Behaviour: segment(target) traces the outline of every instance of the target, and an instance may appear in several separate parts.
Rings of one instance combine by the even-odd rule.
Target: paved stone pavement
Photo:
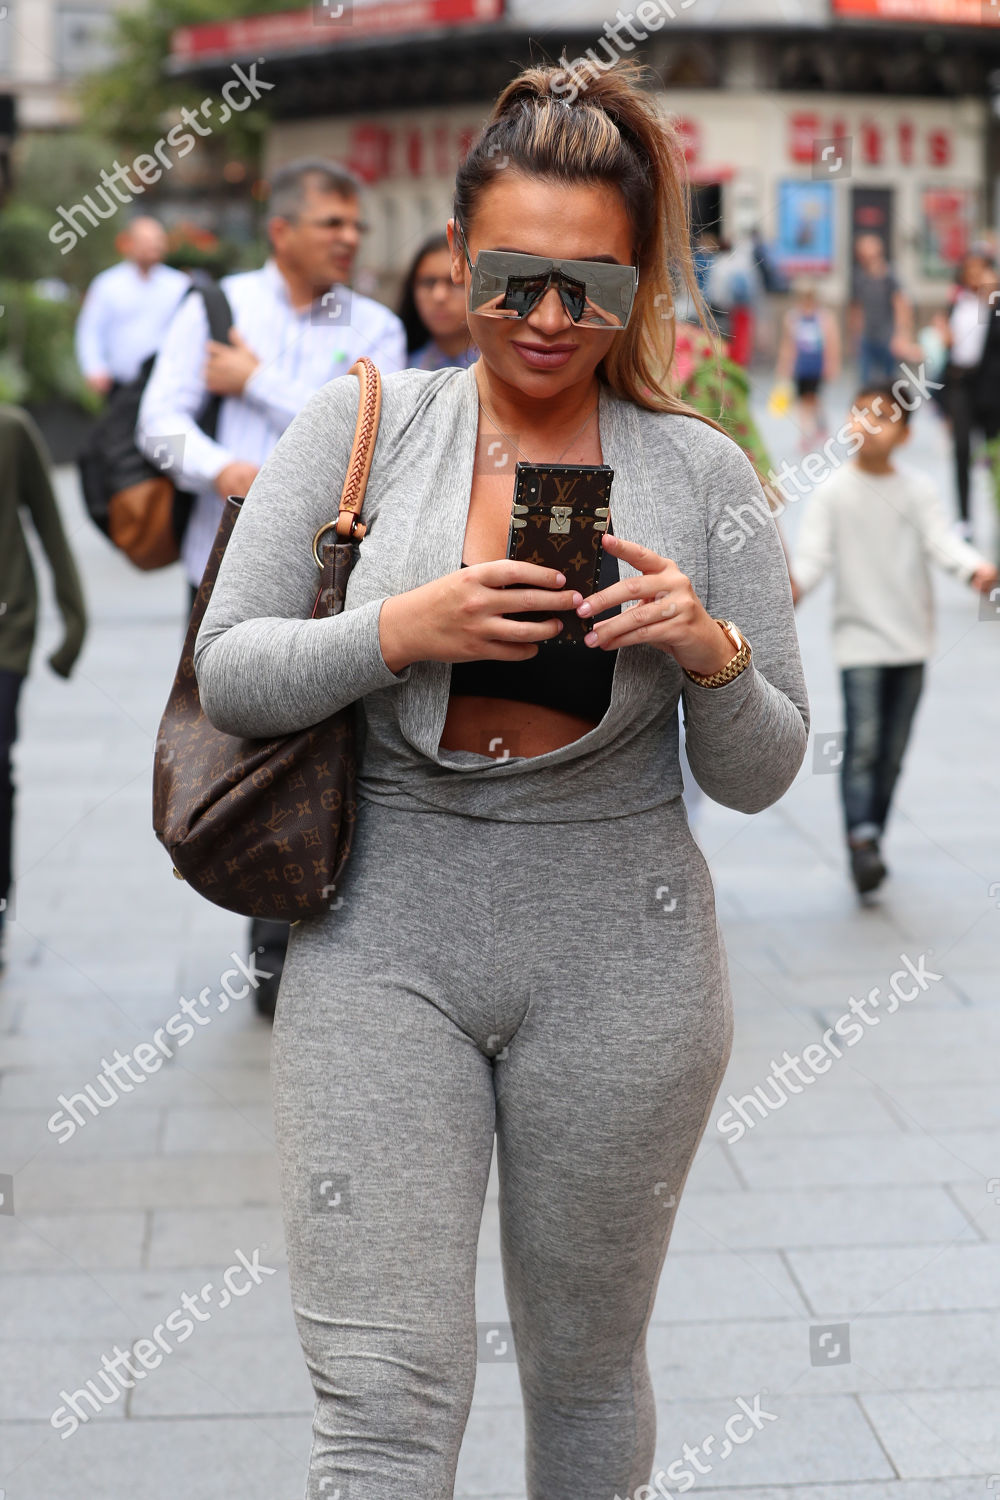
[[[827,596],[807,600],[800,617],[817,737],[808,763],[782,804],[752,819],[707,805],[698,828],[715,875],[739,1014],[736,1047],[723,1093],[741,1095],[765,1080],[773,1058],[818,1041],[848,1004],[920,957],[941,978],[866,1031],[860,1044],[732,1143],[712,1124],[686,1191],[656,1302],[648,1346],[659,1408],[658,1468],[696,1444],[697,1494],[756,1500],[985,1500],[1000,1487],[1000,1098],[997,1079],[1000,870],[996,831],[999,622],[978,620],[975,598],[946,578],[939,582],[940,640],[887,847],[893,877],[878,900],[862,910],[845,882],[833,772],[840,712],[827,644]],[[128,1054],[176,1010],[179,996],[218,991],[232,952],[244,951],[244,923],[201,902],[174,879],[149,830],[150,750],[179,643],[183,586],[176,571],[146,577],[129,570],[87,525],[70,474],[61,476],[66,513],[86,571],[94,626],[73,681],[57,681],[38,658],[24,701],[20,761],[19,886],[8,972],[0,988],[0,1240],[0,1491],[10,1500],[80,1495],[108,1500],[301,1500],[312,1397],[294,1334],[282,1254],[267,1080],[269,1033],[245,999],[220,1012],[167,1064],[62,1143],[46,1127],[60,1093],[80,1090],[115,1047]],[[48,1422],[61,1397],[95,1375],[102,1355],[147,1336],[169,1312],[254,1249],[277,1272],[202,1323],[168,1360],[67,1441]],[[523,1430],[515,1365],[494,1357],[483,1363],[460,1463],[459,1497],[523,1498]],[[482,1224],[478,1317],[504,1321],[494,1180]],[[922,413],[911,457],[946,481],[943,432]],[[725,1448],[723,1431],[739,1397],[771,1414],[746,1442]],[[793,450],[788,424],[770,430],[777,453]],[[984,536],[992,517],[981,485],[978,519]],[[687,1485],[677,1469],[662,1488]]]

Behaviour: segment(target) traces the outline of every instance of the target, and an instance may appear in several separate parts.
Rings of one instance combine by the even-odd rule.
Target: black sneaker
[[[873,839],[849,846],[852,879],[859,894],[868,894],[876,889],[885,878],[887,871],[881,857],[878,845]]]

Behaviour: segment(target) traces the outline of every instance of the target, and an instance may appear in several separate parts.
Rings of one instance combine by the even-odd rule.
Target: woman
[[[462,286],[453,282],[451,275],[451,257],[447,235],[441,234],[430,237],[419,249],[405,278],[398,312],[407,334],[408,367],[431,371],[453,366],[465,368],[476,358],[477,352],[471,343]]]
[[[589,76],[574,104],[558,97],[559,70],[531,68],[504,89],[482,138],[459,168],[450,238],[453,277],[470,298],[488,264],[505,266],[500,301],[471,314],[481,358],[470,370],[391,375],[364,509],[367,532],[340,617],[309,621],[316,581],[311,544],[338,495],[356,415],[357,383],[336,380],[305,407],[251,488],[198,639],[197,670],[205,713],[223,730],[257,736],[292,730],[359,699],[365,728],[355,845],[335,913],[294,926],[275,1019],[274,1100],[295,1313],[317,1396],[309,1494],[346,1483],[352,1500],[450,1497],[476,1372],[475,1265],[481,1215],[496,1132],[504,1277],[526,1413],[527,1493],[531,1500],[611,1500],[650,1479],[656,1418],[644,1343],[672,1217],[730,1054],[731,1003],[709,872],[685,824],[677,759],[677,701],[684,697],[691,767],[709,796],[750,813],[774,802],[796,776],[806,745],[806,704],[784,559],[773,527],[756,527],[738,554],[715,535],[727,505],[763,505],[752,467],[735,444],[657,385],[672,266],[692,285],[681,156],[672,135],[625,66]],[[607,462],[615,472],[599,592],[584,600],[548,567],[504,560],[513,483],[495,464],[498,443],[533,461]],[[624,329],[596,319],[611,286],[636,292]],[[584,646],[551,646],[569,609],[596,623]],[[540,257],[528,282],[507,253]],[[751,649],[712,617],[735,620]],[[538,624],[503,616],[536,609]]]

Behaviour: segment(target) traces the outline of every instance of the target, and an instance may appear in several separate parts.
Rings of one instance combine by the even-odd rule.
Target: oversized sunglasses
[[[594,261],[554,259],[505,251],[481,250],[473,264],[462,227],[457,227],[471,275],[468,312],[503,319],[525,319],[551,287],[555,287],[567,314],[574,325],[621,332],[629,322],[637,290],[638,270],[634,266]]]

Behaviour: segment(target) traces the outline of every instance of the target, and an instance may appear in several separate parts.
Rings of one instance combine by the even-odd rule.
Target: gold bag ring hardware
[[[328,530],[335,530],[338,540],[342,541],[346,540],[360,542],[366,533],[367,528],[352,511],[343,513],[351,517],[351,525],[346,537],[340,532],[339,521],[330,521],[322,525],[315,534],[312,548],[314,559],[319,567],[323,566],[322,560],[319,554],[319,540]]]

